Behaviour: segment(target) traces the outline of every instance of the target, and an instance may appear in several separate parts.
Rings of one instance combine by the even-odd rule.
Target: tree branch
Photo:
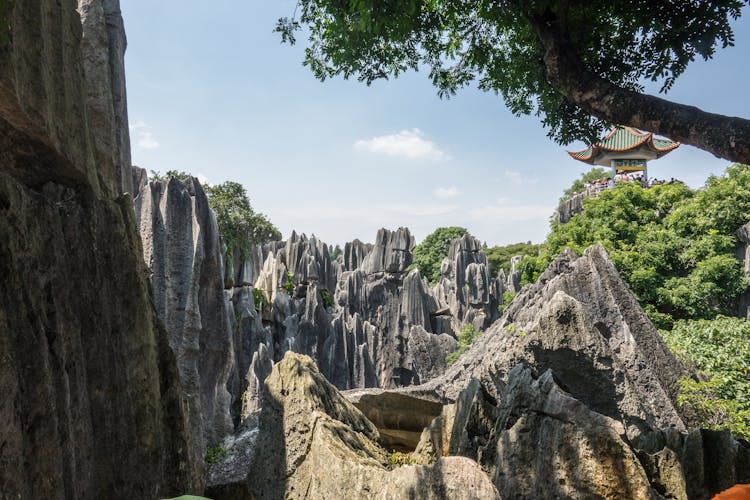
[[[606,80],[589,70],[580,58],[559,19],[550,13],[545,16],[531,16],[530,21],[545,51],[544,60],[549,83],[576,105],[592,115],[617,124],[627,125],[662,135],[674,140],[695,146],[730,161],[750,164],[750,120],[706,112],[696,107],[682,104],[625,89]]]

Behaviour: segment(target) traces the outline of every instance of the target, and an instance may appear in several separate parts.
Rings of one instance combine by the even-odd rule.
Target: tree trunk
[[[589,70],[580,58],[560,22],[553,16],[537,16],[529,19],[545,51],[544,60],[550,84],[577,105],[594,116],[614,123],[631,126],[658,134],[683,143],[692,145],[709,152],[720,158],[735,162],[750,164],[750,120],[706,112],[696,107],[677,103],[653,96],[625,89],[606,80]]]

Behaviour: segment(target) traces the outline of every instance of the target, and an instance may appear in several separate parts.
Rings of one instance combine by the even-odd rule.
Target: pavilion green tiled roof
[[[642,132],[635,128],[617,125],[600,141],[579,152],[568,152],[569,155],[575,159],[588,163],[593,164],[597,157],[602,154],[609,152],[623,152],[632,150],[643,147],[655,152],[658,158],[678,147],[681,143],[665,139],[655,138],[652,133],[646,132]]]

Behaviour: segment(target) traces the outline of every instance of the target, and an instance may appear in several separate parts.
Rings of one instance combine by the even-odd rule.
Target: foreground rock
[[[243,443],[252,447],[252,458],[248,469],[246,460],[235,460],[240,470],[234,477],[245,475],[247,480],[230,484],[212,482],[215,477],[231,477],[232,460],[227,460],[214,467],[222,470],[221,475],[212,473],[206,494],[218,500],[225,498],[404,498],[434,499],[453,498],[459,499],[499,498],[497,492],[486,475],[474,461],[463,457],[444,458],[429,466],[392,466],[386,451],[377,444],[379,436],[376,427],[322,376],[310,358],[289,352],[275,367],[263,392],[263,407],[260,413],[257,433],[252,443],[247,439]],[[235,449],[229,447],[228,456],[237,457]]]
[[[187,452],[191,445],[174,356],[152,307],[130,196],[123,194],[128,187],[127,121],[122,82],[124,39],[117,1],[44,0],[5,3],[0,31],[11,38],[0,37],[0,233],[0,432],[0,495],[4,498],[158,498],[188,491],[200,492],[203,481],[201,465],[193,462]]]

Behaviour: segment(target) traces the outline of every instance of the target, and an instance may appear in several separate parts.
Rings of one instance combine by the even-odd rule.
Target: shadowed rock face
[[[120,171],[128,166],[127,133],[122,76],[124,41],[117,1],[44,0],[36,2],[11,2],[9,18],[11,41],[0,48],[0,233],[0,416],[0,492],[7,498],[154,498],[203,489],[202,463],[194,463],[186,451],[192,446],[173,354],[152,308],[130,196],[122,194],[130,175]],[[76,8],[84,14],[83,25]]]

